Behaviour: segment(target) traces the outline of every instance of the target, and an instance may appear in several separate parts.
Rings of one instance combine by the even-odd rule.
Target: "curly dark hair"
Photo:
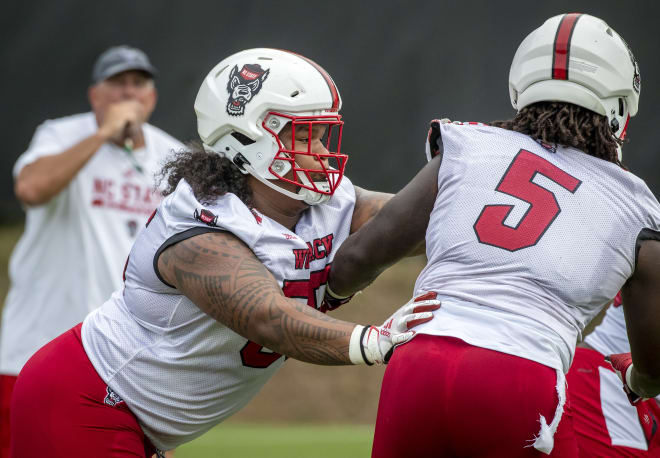
[[[213,202],[220,196],[228,192],[235,194],[249,207],[253,207],[252,191],[248,184],[247,176],[241,173],[237,166],[225,156],[214,152],[207,152],[201,143],[196,141],[186,143],[186,148],[177,152],[170,156],[158,175],[158,185],[164,181],[167,185],[164,191],[164,196],[173,193],[181,179],[185,179],[192,189],[195,196],[200,203],[209,204]]]
[[[489,123],[494,126],[523,133],[537,140],[552,144],[574,147],[592,156],[623,166],[618,158],[617,149],[623,142],[613,134],[606,117],[585,108],[573,104],[560,102],[537,102],[520,110],[513,119],[504,121],[496,121]]]

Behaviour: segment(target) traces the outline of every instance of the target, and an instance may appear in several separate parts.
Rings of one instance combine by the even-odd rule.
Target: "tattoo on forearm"
[[[224,234],[203,234],[180,242],[164,251],[160,257],[161,272],[183,293],[199,306],[205,313],[247,338],[278,352],[303,361],[329,365],[349,363],[348,350],[349,339],[354,325],[331,318],[294,299],[284,297],[277,281],[249,249],[232,235]]]

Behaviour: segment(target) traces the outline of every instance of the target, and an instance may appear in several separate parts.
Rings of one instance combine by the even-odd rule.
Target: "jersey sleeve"
[[[643,208],[647,209],[646,224],[646,228],[655,232],[660,232],[660,204],[647,185],[644,182],[642,189],[638,194],[638,200]]]
[[[642,181],[642,185],[638,187],[637,200],[646,212],[643,219],[643,226],[637,235],[635,242],[635,265],[641,244],[641,243],[647,240],[651,240],[660,241],[660,205],[655,197],[646,184]]]
[[[427,136],[425,151],[427,160],[428,163],[437,156],[442,156],[444,151],[442,132],[440,125],[450,123],[449,119],[444,118],[442,119],[433,119],[429,124],[429,130]]]
[[[425,150],[427,162],[429,162],[438,155],[442,155],[442,139],[438,120],[432,120],[430,124],[425,147]]]
[[[15,179],[25,166],[34,162],[41,157],[58,154],[62,152],[65,148],[54,126],[52,121],[48,120],[43,123],[37,128],[28,148],[18,159],[13,168],[13,175]]]
[[[260,217],[255,215],[235,194],[228,193],[219,197],[213,202],[206,205],[201,203],[196,199],[190,186],[182,179],[171,198],[164,201],[162,206],[167,218],[169,235],[180,233],[192,228],[206,228],[210,230],[222,230],[233,233],[251,248],[255,245],[263,232],[263,228],[259,221]]]

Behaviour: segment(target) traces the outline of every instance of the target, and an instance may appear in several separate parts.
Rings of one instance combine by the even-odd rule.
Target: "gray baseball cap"
[[[110,48],[103,52],[97,59],[94,65],[92,73],[92,83],[96,84],[122,72],[130,70],[138,70],[146,72],[152,77],[157,76],[157,70],[151,63],[144,52],[136,48],[123,45]]]

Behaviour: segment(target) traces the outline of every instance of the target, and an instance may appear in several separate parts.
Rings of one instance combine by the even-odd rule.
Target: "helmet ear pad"
[[[249,143],[240,140],[240,136],[232,133],[220,138],[212,148],[216,152],[223,154],[232,160],[238,167],[241,172],[245,174],[249,173],[244,165],[249,164],[254,171],[264,178],[270,180],[275,180],[280,178],[270,172],[270,167],[279,150],[279,146],[276,138],[271,135],[265,135],[261,137],[256,141]],[[286,161],[278,161],[278,170],[279,174],[284,175],[290,171],[291,167]]]

